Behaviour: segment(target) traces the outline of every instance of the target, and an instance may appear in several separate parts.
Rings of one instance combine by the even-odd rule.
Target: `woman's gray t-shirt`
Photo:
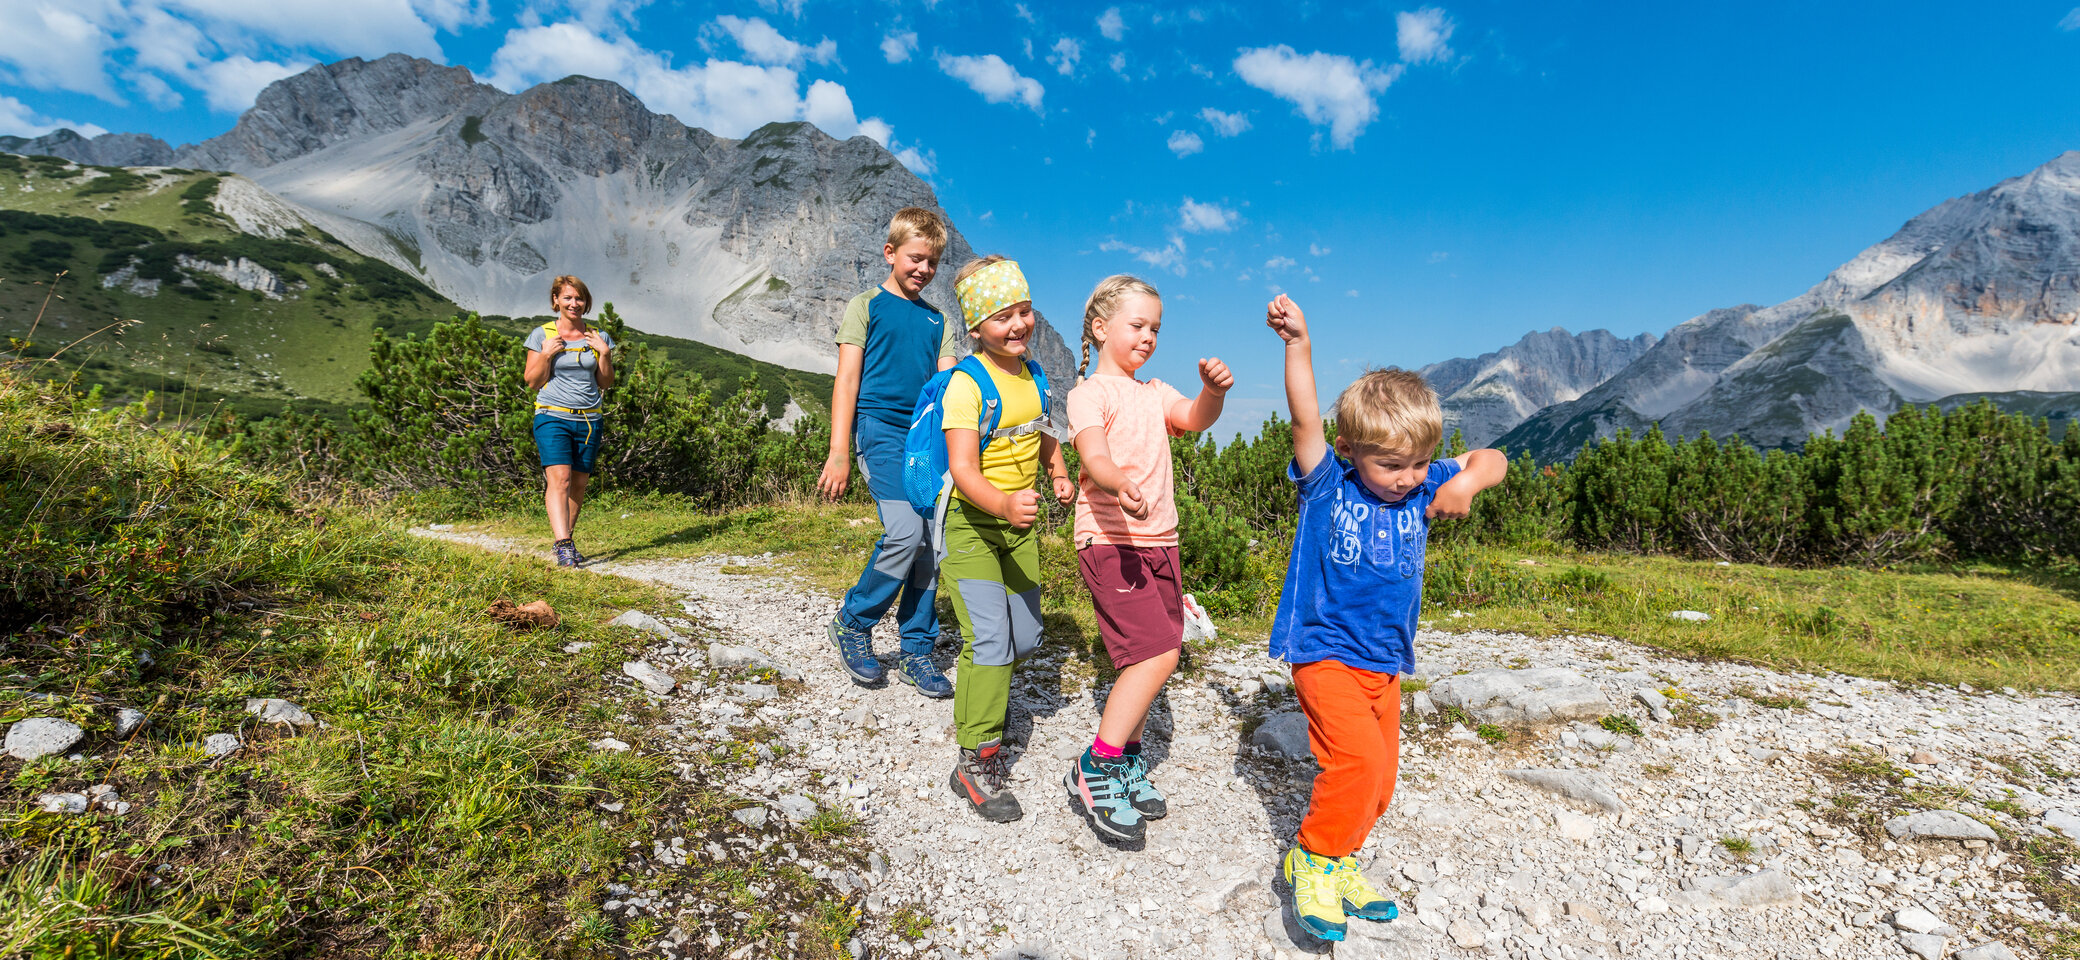
[[[593,410],[589,413],[569,413],[559,410],[538,409],[538,413],[571,420],[591,421],[602,419],[597,409],[603,405],[604,397],[597,384],[598,354],[581,338],[576,340],[557,340],[556,345],[561,348],[552,361],[550,378],[537,395],[537,403],[574,410]],[[529,351],[542,351],[548,338],[544,327],[536,326],[525,341]],[[611,350],[615,345],[611,336],[594,328]]]

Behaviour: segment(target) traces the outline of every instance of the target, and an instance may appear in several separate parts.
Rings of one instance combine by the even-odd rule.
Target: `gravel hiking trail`
[[[947,787],[954,754],[950,701],[927,700],[902,683],[862,690],[843,673],[824,633],[837,599],[807,585],[771,556],[595,562],[588,570],[659,584],[680,597],[685,616],[662,619],[702,640],[666,639],[646,658],[682,681],[658,701],[672,720],[659,728],[684,753],[756,723],[776,728],[791,749],[733,785],[746,801],[800,820],[804,798],[859,813],[874,869],[843,877],[863,915],[855,952],[873,956],[1053,958],[1585,958],[2038,957],[2075,920],[2044,901],[2080,882],[2069,836],[2080,836],[2080,702],[2069,695],[1920,686],[1680,659],[1616,639],[1423,630],[1408,712],[1396,798],[1359,857],[1372,881],[1401,904],[1401,919],[1384,925],[1353,919],[1345,942],[1317,942],[1297,931],[1276,865],[1305,810],[1314,768],[1286,670],[1255,645],[1222,647],[1173,680],[1150,717],[1146,753],[1171,809],[1133,849],[1101,841],[1067,803],[1061,778],[1093,734],[1105,691],[1049,645],[1017,671],[1008,741],[1023,818],[1003,825],[981,821]],[[730,675],[743,662],[764,660],[807,686],[792,696]],[[536,552],[477,532],[412,532],[492,550]],[[888,919],[907,907],[933,919],[899,937]],[[698,955],[698,946],[665,938],[655,948],[664,956]],[[959,643],[949,621],[937,655],[948,667]],[[877,651],[897,649],[890,622],[876,630]],[[2064,853],[2033,865],[2023,844]]]

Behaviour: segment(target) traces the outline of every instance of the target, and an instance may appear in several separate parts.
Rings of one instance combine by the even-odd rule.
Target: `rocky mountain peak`
[[[8,136],[0,137],[0,152],[28,155],[55,156],[78,163],[105,166],[162,166],[172,164],[174,151],[168,144],[154,136],[128,133],[105,133],[92,138],[85,137],[70,129],[60,129],[35,138]]]
[[[1455,359],[1424,367],[1419,371],[1440,395],[1447,433],[1457,429],[1468,446],[1485,446],[1543,407],[1579,397],[1634,361],[1657,342],[1655,336],[1645,333],[1622,339],[1601,328],[1577,335],[1557,326],[1545,331],[1532,331],[1510,346],[1472,358]]]

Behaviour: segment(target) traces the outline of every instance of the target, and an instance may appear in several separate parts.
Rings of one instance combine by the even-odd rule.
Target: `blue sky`
[[[1365,365],[1415,365],[1490,350],[1544,327],[1659,333],[1707,308],[1790,298],[1921,210],[2080,148],[2080,10],[2069,0],[1961,6],[1918,2],[1698,4],[1515,2],[1152,5],[774,1],[722,5],[611,0],[524,5],[461,0],[65,0],[0,0],[14,42],[0,48],[0,133],[32,134],[53,126],[155,133],[178,145],[225,131],[265,83],[319,61],[403,51],[462,66],[510,90],[575,72],[623,81],[653,108],[731,136],[773,119],[810,118],[834,133],[874,135],[928,179],[972,245],[1024,261],[1041,307],[1074,342],[1083,295],[1106,273],[1139,272],[1166,292],[1166,334],[1150,373],[1186,381],[1197,356],[1219,353],[1241,378],[1224,431],[1280,405],[1274,342],[1261,325],[1261,305],[1276,289],[1292,293],[1315,318],[1324,386],[1337,387]]]

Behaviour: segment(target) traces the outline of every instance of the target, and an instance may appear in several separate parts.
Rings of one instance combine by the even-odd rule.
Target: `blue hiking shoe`
[[[1065,776],[1064,783],[1071,806],[1088,819],[1093,829],[1102,837],[1129,842],[1143,839],[1146,823],[1129,800],[1127,786],[1121,781],[1129,765],[1124,760],[1108,761],[1098,759],[1088,749]]]
[[[936,699],[952,698],[954,691],[953,685],[935,665],[928,654],[905,654],[899,660],[895,669],[895,676],[900,680],[913,686],[924,696]]]
[[[1122,759],[1126,761],[1124,783],[1131,804],[1142,817],[1148,819],[1160,819],[1167,815],[1166,796],[1148,779],[1148,767],[1138,750],[1124,755]]]
[[[859,685],[869,685],[879,683],[885,679],[886,671],[872,652],[871,635],[865,632],[856,632],[845,629],[834,619],[827,624],[827,635],[839,654],[843,668]]]

